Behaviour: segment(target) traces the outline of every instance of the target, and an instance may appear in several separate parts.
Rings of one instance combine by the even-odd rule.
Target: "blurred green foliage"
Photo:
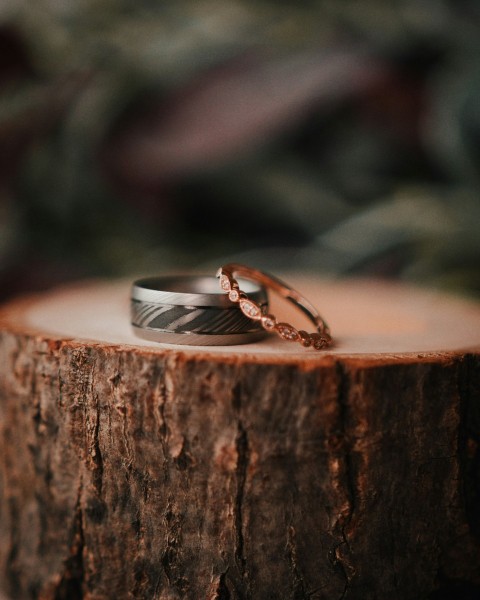
[[[0,283],[2,296],[79,277],[216,266],[231,257],[271,270],[308,269],[336,274],[357,273],[402,278],[473,294],[480,294],[480,4],[474,0],[330,1],[283,3],[243,1],[171,2],[92,0],[5,0],[0,7]]]

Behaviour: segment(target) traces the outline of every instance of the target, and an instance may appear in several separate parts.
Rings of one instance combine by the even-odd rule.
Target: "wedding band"
[[[217,280],[212,276],[171,276],[140,279],[133,283],[131,293],[131,324],[136,335],[151,341],[175,344],[198,345],[228,345],[249,343],[265,337],[265,331],[259,323],[254,323],[218,289]],[[262,286],[250,281],[242,281],[250,296],[263,310],[268,304],[267,294]]]
[[[218,269],[217,276],[220,280],[220,287],[232,303],[237,304],[244,315],[254,322],[260,323],[265,330],[279,335],[282,339],[301,343],[305,347],[312,347],[317,350],[323,349],[331,344],[332,340],[328,326],[315,307],[304,297],[298,292],[279,279],[260,270],[236,263],[231,263]],[[249,280],[255,282],[276,293],[291,303],[303,313],[315,327],[316,331],[312,333],[300,330],[285,322],[278,322],[275,316],[267,313],[254,299],[236,278],[238,276],[245,277]]]

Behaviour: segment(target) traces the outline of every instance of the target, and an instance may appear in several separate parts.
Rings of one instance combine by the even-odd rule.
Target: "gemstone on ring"
[[[220,277],[220,286],[223,291],[228,292],[231,290],[231,283],[227,275],[223,274]]]
[[[274,316],[269,314],[262,316],[261,320],[262,324],[262,325],[266,330],[270,331],[274,329],[276,325],[276,320]]]
[[[300,338],[298,331],[292,326],[286,323],[278,323],[275,328],[276,330],[283,339],[291,341],[296,341]]]
[[[262,316],[261,309],[257,304],[252,301],[248,299],[241,299],[239,304],[242,311],[246,316],[254,320],[260,320]]]
[[[277,278],[261,271],[247,266],[235,263],[231,263],[218,269],[217,275],[220,279],[221,289],[228,294],[230,301],[238,303],[244,315],[255,321],[260,321],[264,330],[275,332],[284,340],[298,342],[306,348],[312,346],[317,350],[323,349],[332,343],[329,327],[317,310],[309,301],[295,290]],[[245,292],[241,291],[236,278],[237,274],[264,286],[268,289],[272,290],[301,310],[315,326],[316,331],[311,334],[303,330],[298,330],[290,324],[283,322],[278,323],[275,316],[267,313],[267,308],[261,307],[255,302],[251,300]]]

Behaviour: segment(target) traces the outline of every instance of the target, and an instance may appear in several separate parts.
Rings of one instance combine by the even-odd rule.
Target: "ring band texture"
[[[247,318],[237,306],[233,305],[218,288],[218,283],[215,277],[201,276],[160,277],[140,279],[133,283],[131,293],[131,322],[134,333],[141,338],[158,342],[187,345],[225,345],[249,343],[264,338],[266,333],[261,326]],[[249,293],[261,306],[268,306],[268,297],[263,287],[253,282],[245,281],[241,284],[249,286]]]
[[[298,342],[305,347],[313,347],[316,351],[331,346],[332,340],[329,327],[316,308],[302,295],[280,279],[262,271],[237,263],[230,263],[218,269],[217,276],[220,281],[220,287],[232,303],[238,304],[243,313],[253,321],[260,323],[265,330],[277,334],[286,341]],[[243,277],[265,287],[268,291],[273,291],[299,309],[315,328],[313,333],[297,329],[288,323],[284,322],[279,322],[275,316],[266,312],[263,307],[258,304],[243,286],[237,276]]]

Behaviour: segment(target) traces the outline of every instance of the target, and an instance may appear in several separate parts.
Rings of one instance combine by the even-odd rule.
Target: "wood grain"
[[[10,597],[60,600],[123,598],[168,599],[393,599],[446,598],[452,589],[476,590],[480,584],[479,519],[480,353],[480,307],[472,302],[396,285],[369,281],[326,281],[300,278],[294,283],[325,313],[337,342],[333,349],[320,353],[275,339],[245,346],[206,348],[157,345],[133,337],[128,325],[128,285],[124,282],[93,282],[15,301],[0,310],[0,581]]]

